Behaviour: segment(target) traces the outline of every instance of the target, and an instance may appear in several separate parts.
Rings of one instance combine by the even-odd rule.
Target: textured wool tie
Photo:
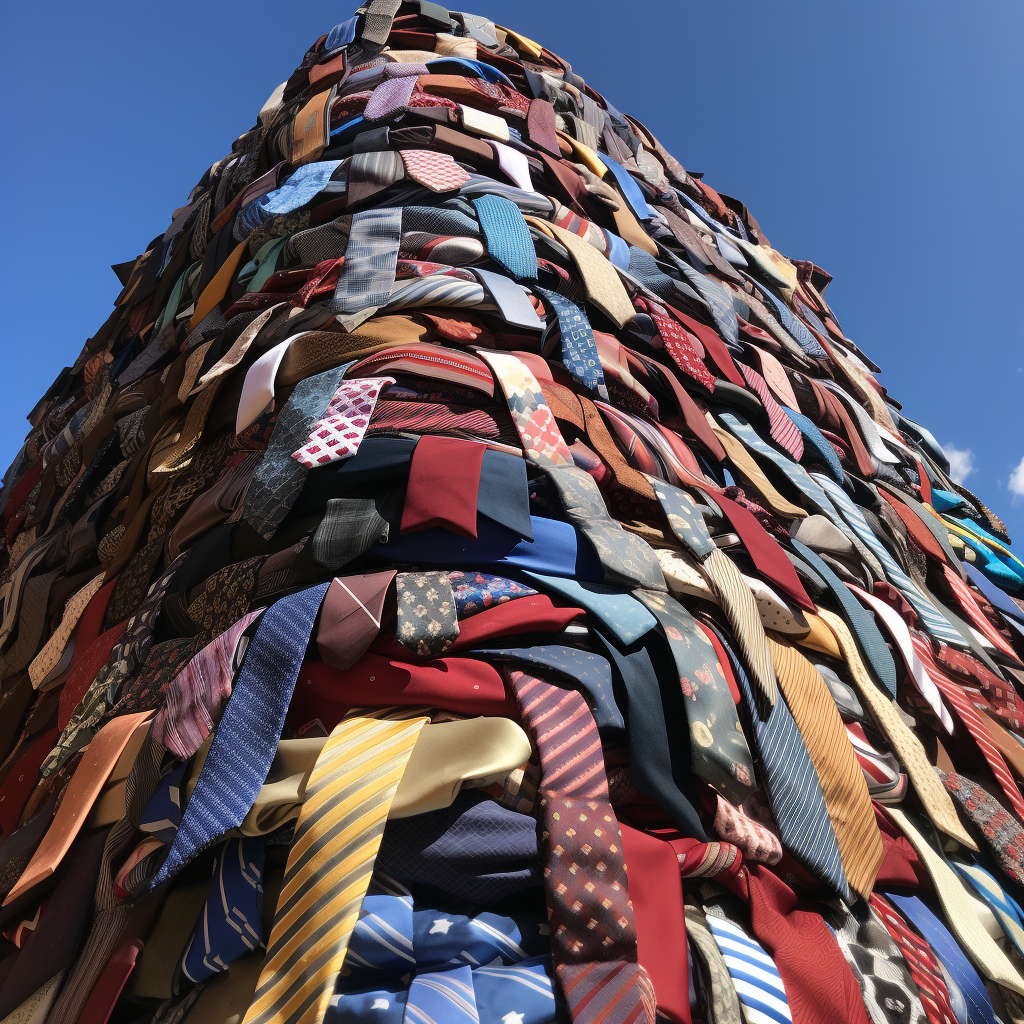
[[[187,863],[231,829],[239,826],[267,778],[314,622],[329,584],[322,584],[280,599],[262,616],[194,790],[165,861],[151,883],[153,889],[176,874]]]
[[[561,355],[563,364],[572,376],[589,389],[607,397],[603,371],[592,329],[585,313],[569,299],[557,292],[534,285],[533,290],[545,300],[557,315],[561,344]]]
[[[472,199],[487,246],[488,255],[513,277],[520,280],[533,280],[537,278],[538,265],[535,247],[526,222],[518,207],[508,199],[497,195],[486,194]]]
[[[921,742],[905,723],[893,701],[879,691],[864,667],[856,644],[844,620],[835,613],[822,609],[818,615],[832,632],[850,669],[850,674],[859,696],[877,722],[892,749],[906,768],[907,774],[933,823],[944,832],[971,849],[976,849],[976,845],[958,819],[955,808],[928,759]]]
[[[294,504],[306,480],[307,466],[293,458],[292,453],[307,440],[311,430],[329,406],[350,363],[302,380],[296,386],[276,421],[269,444],[246,491],[241,517],[265,539],[271,538]]]
[[[920,995],[922,1003],[930,1024],[956,1024],[956,1018],[950,1004],[948,990],[942,972],[928,943],[909,928],[904,920],[884,897],[877,893],[872,893],[869,899],[870,904],[888,931],[902,954]]]
[[[601,744],[592,715],[579,693],[561,689],[518,670],[506,670],[506,677],[516,695],[524,720],[540,755],[546,886],[553,956],[557,973],[575,1024],[654,1023],[655,999],[649,978],[637,962],[636,932],[627,890],[620,829],[610,803]]]
[[[290,851],[270,936],[267,955],[252,1002],[243,1024],[317,1024],[324,1019],[372,873],[391,804],[425,718],[396,721],[355,718],[343,720],[335,727],[312,771]]]
[[[768,643],[773,657],[778,682],[803,738],[821,783],[846,875],[852,888],[867,899],[885,855],[867,786],[834,701],[823,679],[811,663],[792,645],[769,639]]]
[[[720,632],[712,625],[714,632],[725,651],[744,697],[761,757],[762,775],[783,845],[818,878],[844,899],[849,901],[850,895],[837,841],[821,785],[806,746],[789,709],[783,700],[772,706],[756,695],[741,664],[725,642]]]

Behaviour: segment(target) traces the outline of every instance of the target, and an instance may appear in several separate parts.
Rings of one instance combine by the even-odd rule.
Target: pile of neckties
[[[486,19],[423,1],[375,0],[322,36],[138,259],[114,268],[123,286],[110,317],[29,413],[30,433],[3,481],[0,634],[0,1020],[53,1024],[551,1024],[851,1024],[992,1024],[1024,1021],[1024,572],[999,518],[955,480],[940,446],[876,381],[877,366],[844,334],[826,300],[827,272],[776,252],[745,205],[706,184],[546,47]]]

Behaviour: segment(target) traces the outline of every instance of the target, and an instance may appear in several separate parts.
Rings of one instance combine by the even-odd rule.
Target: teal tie
[[[515,278],[533,280],[537,278],[538,267],[535,247],[527,225],[518,207],[507,198],[486,194],[472,199],[486,243],[489,256]]]

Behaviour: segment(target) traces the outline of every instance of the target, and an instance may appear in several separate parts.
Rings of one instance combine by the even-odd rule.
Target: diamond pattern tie
[[[435,192],[443,192],[457,190],[470,181],[470,175],[458,165],[450,154],[426,150],[399,150],[407,176]]]
[[[609,800],[601,743],[592,715],[579,693],[561,689],[518,670],[506,670],[506,677],[514,691],[526,725],[539,752],[541,767],[540,799],[543,817],[546,886],[553,960],[575,1024],[654,1024],[656,999],[649,978],[637,962],[636,932],[627,891],[620,830]]]
[[[712,392],[715,386],[715,379],[701,359],[688,332],[663,307],[649,299],[638,300],[638,308],[644,308],[653,319],[667,351],[677,366],[686,374]]]
[[[292,453],[292,457],[307,468],[313,468],[353,456],[357,453],[370,421],[378,397],[386,384],[395,384],[395,379],[390,377],[370,377],[341,382],[324,413],[310,430],[306,443]]]
[[[488,255],[516,279],[535,280],[539,271],[535,247],[526,222],[518,207],[507,198],[491,194],[487,194],[472,199],[487,246]]]
[[[396,721],[355,718],[342,720],[333,730],[310,776],[289,854],[263,969],[243,1024],[320,1024],[324,1019],[370,879],[391,804],[425,718]]]
[[[267,610],[258,626],[238,679],[165,862],[152,880],[151,889],[173,877],[183,866],[231,829],[240,825],[268,774],[316,616],[329,585],[325,583],[283,598]]]
[[[930,1024],[956,1024],[956,1018],[951,1007],[946,983],[933,952],[927,942],[911,930],[889,902],[878,893],[872,893],[868,901],[890,934],[903,956],[920,995],[922,1003]]]
[[[491,368],[508,402],[514,424],[523,444],[528,458],[538,465],[544,467],[572,464],[572,457],[550,409],[545,400],[539,383],[525,363],[512,354],[481,349],[476,352]]]
[[[569,299],[557,292],[536,286],[532,289],[542,297],[554,311],[558,319],[562,361],[569,373],[588,389],[601,393],[605,388],[604,375],[592,329],[584,312]]]

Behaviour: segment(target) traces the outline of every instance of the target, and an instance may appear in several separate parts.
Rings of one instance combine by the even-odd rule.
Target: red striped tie
[[[543,815],[543,839],[546,861],[545,874],[553,960],[574,1024],[654,1024],[656,1007],[653,985],[638,961],[633,908],[629,900],[620,829],[609,799],[602,748],[593,716],[579,693],[554,686],[523,672],[509,669],[505,672],[540,758],[541,774],[539,793]]]
[[[935,663],[930,642],[925,636],[915,630],[911,630],[913,646],[928,674],[942,693],[951,703],[983,754],[1001,788],[1019,817],[1024,818],[1024,799],[1010,773],[1002,756],[993,743],[989,734],[976,709],[958,684],[946,676]]]
[[[804,452],[803,440],[799,430],[777,402],[771,393],[763,377],[746,364],[737,363],[748,384],[757,392],[768,415],[771,436],[779,444],[797,461],[801,459]]]
[[[961,605],[979,631],[997,647],[1001,652],[1009,656],[1015,663],[1020,664],[1020,659],[1013,648],[982,612],[981,608],[971,591],[954,569],[944,564],[943,569],[947,581]]]
[[[891,905],[876,892],[870,896],[870,904],[884,924],[902,954],[917,987],[930,1024],[956,1024],[956,1018],[951,1007],[947,986],[930,946],[911,930]]]

